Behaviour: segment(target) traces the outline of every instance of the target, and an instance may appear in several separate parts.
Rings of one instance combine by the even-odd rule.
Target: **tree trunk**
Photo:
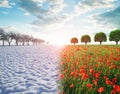
[[[87,45],[87,42],[85,42],[85,45]]]
[[[118,45],[118,41],[116,41],[116,45]]]
[[[102,45],[102,42],[100,42],[100,45]]]
[[[29,46],[29,42],[27,42],[28,47]]]
[[[3,41],[3,47],[4,45],[4,39]]]
[[[18,46],[18,40],[16,40],[16,46]]]
[[[9,45],[9,47],[11,43],[9,42],[8,41]]]
[[[24,46],[25,43],[23,41],[22,45]]]

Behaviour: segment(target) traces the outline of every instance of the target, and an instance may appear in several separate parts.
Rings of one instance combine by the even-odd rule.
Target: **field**
[[[0,47],[0,94],[57,94],[58,90],[58,86],[59,64],[59,53],[60,49],[58,47],[52,46],[43,45],[39,46],[10,46]]]
[[[61,94],[120,94],[120,46],[98,46],[93,45],[95,46],[66,46],[61,54],[61,72],[60,76],[61,82],[60,89],[61,87]]]

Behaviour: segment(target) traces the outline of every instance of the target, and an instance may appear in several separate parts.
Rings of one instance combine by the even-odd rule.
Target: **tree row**
[[[120,30],[114,30],[110,32],[109,37],[110,42],[111,41],[115,41],[117,46],[118,44],[118,43],[120,40]],[[98,32],[100,33],[96,33],[94,37],[94,41],[97,42],[101,43],[100,44],[101,46],[102,42],[106,42],[107,41],[107,37],[105,33],[103,32]],[[89,35],[83,35],[81,38],[81,42],[84,42],[86,44],[89,42],[91,42],[91,39]],[[72,42],[75,46],[76,43],[78,43],[78,39],[76,37],[72,37],[74,38],[71,38],[71,44]]]
[[[31,36],[23,34],[11,32],[5,32],[5,30],[1,28],[0,29],[0,41],[2,41],[2,44],[4,47],[5,43],[6,42],[7,42],[9,46],[10,46],[13,41],[14,41],[14,42],[16,46],[21,45],[30,45],[31,42],[34,46],[35,45],[39,44],[44,43],[44,40],[38,38],[34,38]]]

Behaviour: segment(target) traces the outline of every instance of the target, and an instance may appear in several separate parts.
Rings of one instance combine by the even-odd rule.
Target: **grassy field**
[[[61,94],[120,94],[120,46],[110,46],[106,45],[102,46],[94,46],[90,45],[92,46],[66,46],[61,54],[61,75],[60,73],[61,84],[60,89],[61,87]]]

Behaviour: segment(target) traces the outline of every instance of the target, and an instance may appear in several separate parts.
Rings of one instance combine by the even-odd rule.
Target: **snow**
[[[58,80],[59,70],[59,54],[61,50],[61,48],[56,46],[40,45],[42,46],[10,46],[0,47],[0,94],[57,94],[58,92],[58,86],[59,78]]]

